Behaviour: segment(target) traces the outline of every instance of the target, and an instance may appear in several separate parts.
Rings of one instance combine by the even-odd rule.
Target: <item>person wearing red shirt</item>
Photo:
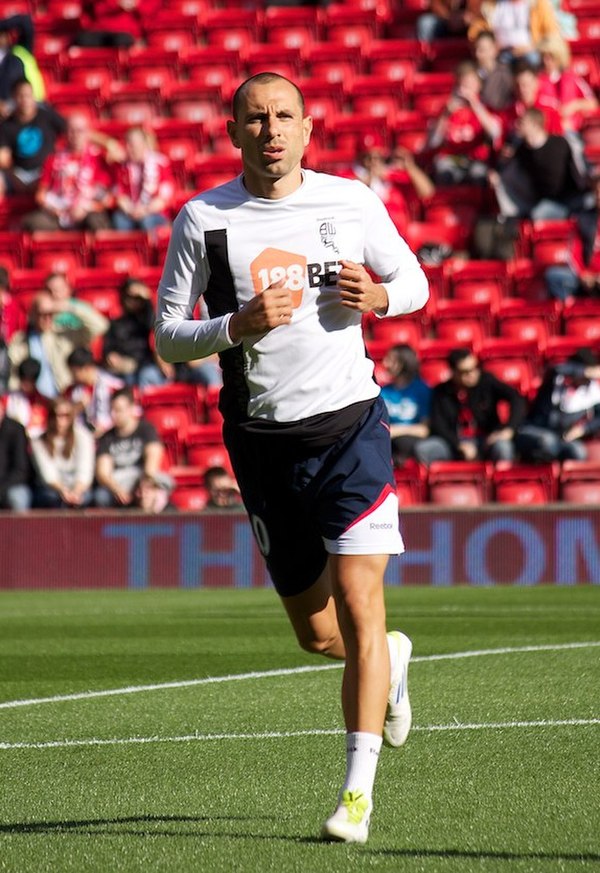
[[[67,124],[67,144],[48,157],[44,164],[36,198],[39,209],[25,216],[22,223],[23,229],[29,232],[40,230],[79,229],[97,230],[110,228],[110,219],[107,210],[112,204],[111,187],[112,181],[110,171],[99,149],[91,143],[89,121],[84,115],[76,114],[69,117]]]
[[[486,108],[480,98],[482,84],[475,64],[471,61],[463,61],[456,68],[455,79],[456,85],[445,107],[429,134],[426,147],[435,151],[434,164],[434,182],[441,184],[457,184],[473,182],[481,184],[485,182],[492,149],[499,141],[502,130],[501,119]]]
[[[556,97],[543,89],[538,72],[527,60],[523,59],[516,62],[513,68],[515,99],[514,103],[502,113],[502,118],[504,133],[503,138],[505,143],[512,145],[518,136],[517,126],[526,109],[538,109],[544,114],[546,131],[550,134],[557,135],[563,135],[563,125],[559,111],[560,105]]]
[[[598,109],[598,101],[592,89],[586,81],[569,68],[571,61],[570,48],[562,37],[557,36],[545,38],[539,45],[543,66],[539,76],[540,94],[546,95],[554,99],[558,104],[565,133],[580,131],[586,115]]]
[[[167,157],[153,149],[148,133],[139,127],[135,127],[126,132],[125,143],[126,159],[118,166],[116,173],[115,198],[117,208],[112,216],[113,226],[118,230],[127,230],[140,229],[148,231],[170,222],[165,213],[172,198],[174,190],[174,181],[170,162]]]

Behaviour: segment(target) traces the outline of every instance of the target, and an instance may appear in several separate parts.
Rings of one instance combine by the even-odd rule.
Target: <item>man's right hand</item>
[[[233,314],[229,322],[229,331],[231,339],[236,343],[245,337],[263,334],[277,327],[290,323],[292,315],[292,299],[291,292],[285,288],[285,281],[281,280],[267,288],[264,292],[258,294],[249,301],[237,312]]]

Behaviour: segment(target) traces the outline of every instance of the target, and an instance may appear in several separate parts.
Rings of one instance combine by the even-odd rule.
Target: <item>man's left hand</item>
[[[385,314],[389,303],[387,293],[383,285],[374,282],[363,265],[347,260],[340,261],[342,268],[338,274],[337,284],[340,289],[340,297],[343,306],[363,312],[376,311],[381,314]]]

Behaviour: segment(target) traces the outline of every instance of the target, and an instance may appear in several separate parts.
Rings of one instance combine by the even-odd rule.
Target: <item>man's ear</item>
[[[237,135],[237,126],[235,120],[228,120],[227,123],[227,131],[230,139],[235,148],[240,148],[239,141]]]

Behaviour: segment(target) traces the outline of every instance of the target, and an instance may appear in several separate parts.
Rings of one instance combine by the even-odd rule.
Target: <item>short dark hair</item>
[[[13,83],[10,89],[10,93],[14,96],[14,95],[18,89],[25,85],[27,85],[33,88],[32,83],[25,77],[23,76],[16,79]]]
[[[132,405],[136,403],[135,398],[132,388],[126,386],[122,388],[117,389],[112,395],[110,401],[111,405],[118,399],[122,397],[126,398]]]
[[[415,351],[409,344],[398,344],[391,347],[389,352],[394,355],[398,361],[402,364],[402,375],[408,379],[411,380],[417,376],[419,372],[419,361]]]
[[[454,74],[456,80],[460,80],[466,75],[472,73],[476,75],[478,71],[475,62],[469,59],[465,59],[458,64],[455,69]]]
[[[17,369],[17,373],[20,381],[29,381],[36,382],[41,372],[41,363],[36,358],[28,357],[23,360],[19,365]]]
[[[219,477],[225,476],[229,475],[227,471],[224,467],[220,466],[212,466],[207,469],[204,474],[204,484],[207,488],[211,487],[213,480]]]
[[[473,355],[472,350],[466,347],[459,347],[450,351],[447,358],[447,363],[454,372],[460,362]]]
[[[496,39],[494,33],[489,30],[483,30],[478,33],[474,40],[474,44],[484,39],[488,39],[496,43]]]
[[[0,264],[0,287],[8,289],[10,288],[10,277],[9,270],[4,266]]]
[[[535,66],[528,60],[525,58],[517,58],[512,65],[512,72],[514,77],[515,77],[525,72],[529,72],[537,76],[540,70]]]
[[[523,118],[527,117],[535,124],[542,128],[546,129],[546,119],[545,115],[543,111],[535,107],[530,107],[524,111],[522,117]]]
[[[77,347],[69,355],[67,359],[67,365],[71,368],[77,368],[87,366],[94,363],[94,357],[90,349],[83,347]]]
[[[305,110],[305,102],[304,97],[300,89],[296,84],[286,77],[278,73],[266,71],[254,75],[246,79],[236,90],[233,96],[231,108],[233,119],[237,121],[240,114],[243,99],[247,90],[254,84],[267,84],[273,81],[280,80],[288,83],[295,89],[303,115]]]

